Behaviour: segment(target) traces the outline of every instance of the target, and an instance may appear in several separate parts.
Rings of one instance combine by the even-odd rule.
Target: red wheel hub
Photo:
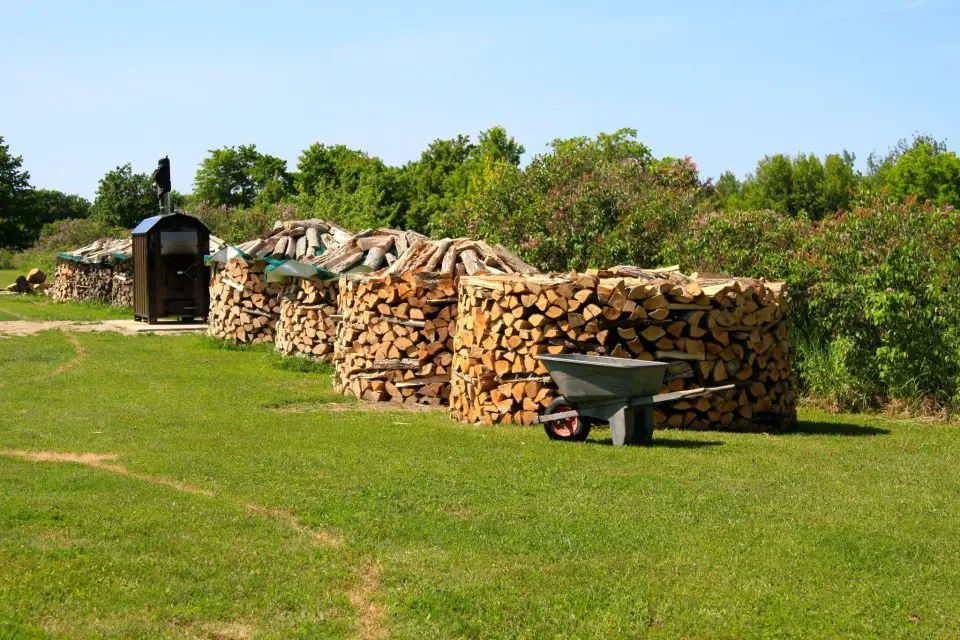
[[[579,416],[575,416],[559,420],[554,422],[553,431],[559,436],[565,438],[575,435],[580,429],[581,424]],[[561,406],[555,411],[559,413],[573,410],[567,406]]]

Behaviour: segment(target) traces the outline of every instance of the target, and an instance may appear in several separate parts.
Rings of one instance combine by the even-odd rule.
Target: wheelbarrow
[[[598,422],[607,422],[610,427],[614,446],[629,444],[651,445],[653,435],[653,409],[656,405],[733,389],[734,385],[694,389],[655,395],[662,386],[668,363],[599,356],[560,354],[536,356],[545,366],[561,393],[534,422],[542,424],[549,438],[558,440],[581,441],[586,439],[593,425]]]

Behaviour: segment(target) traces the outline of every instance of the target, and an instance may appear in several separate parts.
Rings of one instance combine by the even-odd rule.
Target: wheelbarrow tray
[[[572,403],[581,403],[630,398],[641,396],[652,396],[661,389],[668,363],[599,356],[572,354],[542,355],[536,356],[546,367],[563,396]]]

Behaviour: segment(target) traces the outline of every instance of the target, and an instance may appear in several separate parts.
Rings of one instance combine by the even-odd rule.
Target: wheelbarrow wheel
[[[574,417],[551,421],[543,423],[546,434],[551,440],[576,441],[585,441],[593,425],[590,420],[578,415]],[[547,408],[544,414],[552,414],[575,410],[565,398],[561,396],[553,400]]]

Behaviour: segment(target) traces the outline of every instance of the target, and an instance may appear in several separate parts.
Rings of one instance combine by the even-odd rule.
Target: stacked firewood
[[[49,293],[52,299],[58,302],[107,302],[111,300],[113,285],[113,268],[106,264],[78,262],[68,259],[58,258],[54,273],[54,281]]]
[[[324,360],[332,358],[339,323],[338,306],[339,279],[321,279],[319,275],[311,278],[294,277],[289,280],[282,297],[277,328],[276,351],[289,356],[296,355]],[[425,237],[415,232],[386,229],[367,229],[319,255],[307,256],[300,261],[328,272],[332,276],[355,269],[365,272],[380,268],[384,263],[391,264],[396,260],[398,251],[402,252],[413,242],[422,241]]]
[[[296,278],[286,285],[280,304],[279,316],[276,332],[276,350],[284,355],[309,357],[314,359],[327,360],[332,357],[337,336],[338,321],[337,311],[339,285],[337,280],[327,280]]]
[[[431,241],[414,237],[406,250],[385,270],[366,278],[341,278],[339,307],[343,318],[336,347],[337,385],[342,391],[367,400],[437,405],[446,401],[449,395],[450,372],[453,350],[453,336],[457,314],[456,284],[458,276],[469,273],[536,273],[534,269],[504,249],[465,239]]]
[[[208,331],[212,336],[236,342],[256,344],[274,341],[280,317],[281,301],[284,285],[280,282],[267,282],[266,271],[270,264],[290,260],[305,261],[349,238],[349,234],[337,225],[314,219],[297,221],[278,221],[270,232],[236,247],[247,257],[230,259],[226,264],[211,265],[210,308]]]
[[[54,283],[50,290],[51,297],[58,302],[76,301],[87,302],[107,302],[111,300],[112,285],[112,267],[108,265],[77,262],[68,260],[58,259],[54,274]]]
[[[113,267],[113,279],[110,302],[113,306],[122,307],[132,307],[134,303],[133,288],[134,290],[134,261],[132,258],[116,263]]]
[[[111,302],[113,298],[113,276],[115,263],[129,260],[132,255],[132,240],[128,238],[119,239],[111,238],[101,238],[90,244],[59,255],[54,272],[53,284],[49,292],[51,297],[58,302],[74,301]]]
[[[78,263],[68,260],[62,258],[58,258],[54,270],[52,285],[47,294],[54,300],[58,302],[66,302],[73,299],[74,291],[75,277],[74,279],[75,268]]]
[[[343,275],[340,281],[339,306],[342,316],[335,353],[336,371],[335,386],[338,391],[366,400],[425,404],[435,406],[445,403],[449,395],[450,366],[452,359],[452,336],[456,319],[456,287],[453,279],[428,273],[408,273],[403,275],[381,275],[365,277]]]
[[[795,419],[795,403],[786,320],[785,290],[782,284],[744,279],[686,277],[676,271],[645,271],[628,266],[606,271],[555,277],[537,276],[525,278],[491,276],[462,278],[459,289],[459,320],[456,332],[451,401],[452,416],[469,422],[530,424],[559,393],[536,355],[575,353],[671,362],[662,392],[735,384],[737,389],[656,407],[656,424],[676,428],[750,430],[787,428]]]
[[[259,344],[273,341],[280,309],[280,297],[283,287],[282,283],[267,283],[265,277],[266,262],[258,260],[250,262],[237,258],[211,269],[210,312],[208,319],[208,331],[212,336],[239,343]]]

